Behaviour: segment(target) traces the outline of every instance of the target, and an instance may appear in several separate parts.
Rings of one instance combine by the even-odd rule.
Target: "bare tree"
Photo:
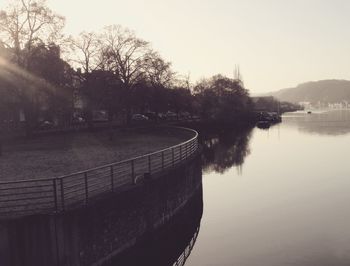
[[[147,60],[147,64],[148,66],[146,70],[147,78],[150,82],[153,87],[162,87],[167,88],[171,87],[172,83],[174,82],[175,74],[176,73],[171,70],[171,63],[163,60],[158,53],[152,52],[154,53],[151,53]]]
[[[91,72],[91,71],[95,70],[101,66],[101,55],[102,43],[99,37],[96,33],[92,32],[81,32],[78,37],[74,38],[70,38],[70,43],[72,54],[72,60],[81,67],[86,74]]]
[[[64,26],[65,19],[61,16],[56,14],[46,6],[46,0],[16,0],[5,10],[0,10],[0,37],[6,46],[13,50],[16,62],[22,66],[27,67],[27,58],[30,53],[34,43],[37,41],[47,42],[51,42],[60,37],[61,31]]]
[[[11,54],[11,61],[13,61],[18,65],[2,64],[2,71],[9,70],[7,75],[0,76],[2,80],[9,80],[9,87],[12,93],[16,95],[16,100],[25,113],[27,134],[30,135],[36,121],[38,106],[45,96],[42,92],[52,90],[51,86],[48,82],[29,73],[31,66],[30,64],[37,48],[43,44],[51,43],[62,37],[61,32],[65,21],[63,17],[54,13],[51,9],[47,7],[45,0],[15,0],[5,9],[0,11],[0,40],[4,46]]]
[[[153,52],[147,61],[148,61],[148,66],[146,72],[147,77],[147,81],[150,85],[151,89],[150,106],[156,114],[156,120],[159,116],[159,112],[162,110],[166,110],[168,107],[169,89],[173,86],[174,82],[175,74],[171,69],[171,63],[163,60],[157,52]]]
[[[127,90],[131,88],[143,77],[145,71],[147,62],[150,58],[151,54],[151,50],[149,46],[149,43],[141,39],[137,38],[133,32],[118,25],[107,26],[103,35],[104,41],[104,62],[106,67],[114,72],[122,82]]]
[[[178,88],[187,89],[185,90],[191,91],[191,90],[193,87],[190,80],[190,73],[186,74],[188,75],[176,75],[176,77],[174,79],[174,86],[172,87]]]
[[[82,32],[75,38],[70,37],[71,59],[76,65],[84,71],[80,77],[82,86],[80,86],[80,90],[79,94],[85,95],[86,113],[88,124],[91,129],[93,127],[92,114],[93,110],[92,101],[93,103],[92,95],[97,95],[93,93],[95,88],[91,88],[91,83],[90,81],[92,72],[96,70],[101,66],[102,54],[102,43],[99,37],[96,33],[92,32]]]
[[[137,38],[133,32],[118,25],[107,26],[103,35],[103,67],[107,70],[112,71],[120,82],[124,91],[127,115],[127,122],[130,122],[131,114],[130,99],[131,91],[139,81],[140,81],[145,77],[145,73],[152,54],[149,43],[141,39]]]

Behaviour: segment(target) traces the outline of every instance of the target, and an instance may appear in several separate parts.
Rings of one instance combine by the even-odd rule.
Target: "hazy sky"
[[[192,83],[202,77],[206,77],[219,73],[232,76],[235,64],[239,64],[246,86],[253,94],[293,86],[304,81],[335,78],[340,79],[350,79],[350,1],[346,0],[171,0],[88,0],[47,0],[50,7],[67,18],[65,31],[70,34],[76,34],[83,30],[98,30],[107,25],[120,24],[134,30],[138,36],[152,43],[153,47],[166,59],[172,62],[174,70],[184,74],[190,72]]]

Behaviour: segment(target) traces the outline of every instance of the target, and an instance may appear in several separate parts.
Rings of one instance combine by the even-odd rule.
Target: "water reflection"
[[[302,112],[288,113],[283,116],[283,123],[294,126],[298,127],[300,131],[313,134],[326,135],[344,135],[350,133],[350,110],[333,110],[331,111],[315,111],[311,114],[307,114],[306,112]]]
[[[241,172],[242,170],[241,166],[243,165],[246,156],[250,154],[249,143],[251,136],[252,128],[242,128],[242,129],[222,131],[207,133],[202,133],[203,149],[203,154],[202,158],[203,168],[204,173],[216,172],[223,174],[224,172],[232,167],[237,166],[238,171]]]
[[[136,246],[130,249],[112,260],[112,261],[104,266],[114,266],[121,265],[125,266],[144,265],[151,265],[168,266],[172,265],[183,266],[190,255],[198,237],[203,210],[203,204],[202,187],[200,187],[196,193],[181,211],[176,216],[171,219],[168,224],[157,231],[150,234],[141,239]]]
[[[245,150],[250,152],[249,156],[243,156],[244,166],[243,177],[237,176],[235,166],[224,170],[224,174],[209,172],[205,173],[204,178],[205,211],[201,223],[201,233],[195,248],[185,266],[210,265],[266,266],[341,266],[350,265],[350,211],[347,207],[350,200],[350,169],[348,161],[350,138],[350,111],[333,111],[328,113],[293,113],[285,115],[282,123],[267,130],[254,129],[248,136]],[[219,136],[205,139],[210,142],[204,148],[215,154]],[[224,166],[224,163],[216,163],[217,157],[204,157],[209,163],[209,167],[215,163]],[[230,142],[226,148],[230,150]],[[212,152],[208,147],[214,147]]]

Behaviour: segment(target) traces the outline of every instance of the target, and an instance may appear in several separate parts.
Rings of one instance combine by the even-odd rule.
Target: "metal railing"
[[[112,193],[125,186],[138,183],[148,176],[156,174],[172,167],[174,167],[191,157],[197,152],[198,146],[198,133],[191,129],[171,127],[171,130],[180,130],[184,133],[191,133],[191,138],[183,143],[158,151],[129,159],[75,173],[55,178],[26,180],[7,182],[0,182],[0,219],[10,216],[19,216],[43,213],[56,213],[64,211],[68,209],[85,205],[101,196]]]
[[[195,232],[190,241],[182,253],[179,257],[173,264],[173,266],[181,266],[185,265],[186,262],[192,251],[195,244],[200,230],[200,226],[198,226]]]

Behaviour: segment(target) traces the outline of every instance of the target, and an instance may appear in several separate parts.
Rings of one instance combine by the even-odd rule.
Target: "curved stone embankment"
[[[108,197],[90,203],[88,207],[75,209],[54,215],[38,215],[0,223],[0,266],[23,266],[28,265],[45,266],[49,265],[56,266],[80,266],[103,265],[121,252],[134,245],[146,235],[165,225],[175,217],[201,188],[202,177],[200,156],[192,156],[176,166],[160,172],[143,182],[137,184],[122,192],[112,194]]]
[[[138,183],[142,183],[146,178],[172,169],[192,158],[198,151],[198,133],[192,130],[183,128],[163,128],[157,128],[158,133],[175,134],[187,139],[187,140],[171,147],[141,156],[75,173],[57,178],[24,180],[23,181],[3,182],[0,183],[0,215],[2,219],[14,218],[20,216],[24,216],[36,214],[58,213],[88,205],[102,197],[108,196],[122,190],[128,189]]]
[[[199,187],[194,193],[192,197],[188,200],[185,206],[179,211],[163,226],[145,236],[133,247],[128,249],[115,257],[103,266],[130,265],[172,265],[180,266],[184,265],[194,246],[200,230],[200,225],[203,212],[203,194],[202,187]]]

